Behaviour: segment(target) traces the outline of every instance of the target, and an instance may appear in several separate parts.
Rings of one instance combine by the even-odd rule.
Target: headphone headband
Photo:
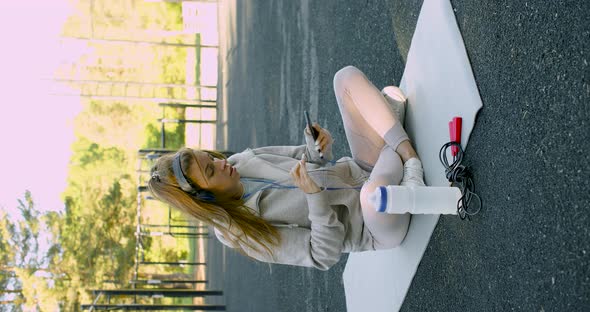
[[[173,163],[173,171],[177,181],[181,189],[186,192],[191,193],[195,193],[196,191],[188,181],[185,176],[182,170],[180,160],[180,153],[177,153],[174,158]]]

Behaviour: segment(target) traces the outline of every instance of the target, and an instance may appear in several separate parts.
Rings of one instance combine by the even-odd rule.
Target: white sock
[[[419,187],[422,186],[426,186],[424,182],[424,176],[423,169],[421,161],[417,158],[411,158],[405,162],[403,170],[404,174],[402,181],[400,185],[405,186],[415,186]]]

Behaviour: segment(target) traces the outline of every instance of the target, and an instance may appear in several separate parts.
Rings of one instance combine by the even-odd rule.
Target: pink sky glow
[[[52,1],[36,0],[32,1],[13,1],[0,3],[0,37],[3,41],[0,51],[0,138],[0,162],[3,166],[0,191],[0,208],[13,213],[17,206],[17,199],[24,197],[25,190],[30,190],[36,203],[36,207],[42,210],[59,210],[64,207],[60,196],[66,187],[67,165],[71,154],[70,146],[74,139],[73,129],[70,122],[80,109],[80,103],[76,97],[60,98],[49,95],[50,81],[59,59],[63,57],[58,38],[63,23],[69,11],[66,0]]]

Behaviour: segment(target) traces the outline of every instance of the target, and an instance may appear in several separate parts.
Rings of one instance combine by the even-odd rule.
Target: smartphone
[[[306,111],[304,111],[304,112],[306,119],[307,125],[310,130],[311,133],[314,140],[314,141],[317,140],[317,139],[319,135],[318,131],[314,128],[312,127],[312,123],[308,112]]]

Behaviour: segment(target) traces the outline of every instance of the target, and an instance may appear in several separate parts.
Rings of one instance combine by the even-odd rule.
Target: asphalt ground
[[[466,153],[465,164],[472,168],[477,192],[484,200],[484,209],[469,222],[453,216],[441,216],[401,310],[408,311],[590,311],[590,238],[588,213],[590,208],[590,133],[588,115],[590,96],[589,73],[590,1],[451,1],[484,105],[478,116]],[[331,131],[336,141],[334,150],[336,158],[350,155],[332,88],[333,75],[344,66],[353,65],[361,69],[377,87],[400,83],[422,1],[335,1],[227,0],[235,26],[228,52],[221,60],[228,63],[224,86],[228,121],[228,149],[235,151],[257,146],[302,144],[303,110],[310,110],[320,123]],[[253,262],[232,251],[227,251],[224,260],[223,286],[229,311],[346,311],[342,277],[347,255],[327,273],[311,269]],[[219,254],[221,249],[217,244],[210,255]]]

